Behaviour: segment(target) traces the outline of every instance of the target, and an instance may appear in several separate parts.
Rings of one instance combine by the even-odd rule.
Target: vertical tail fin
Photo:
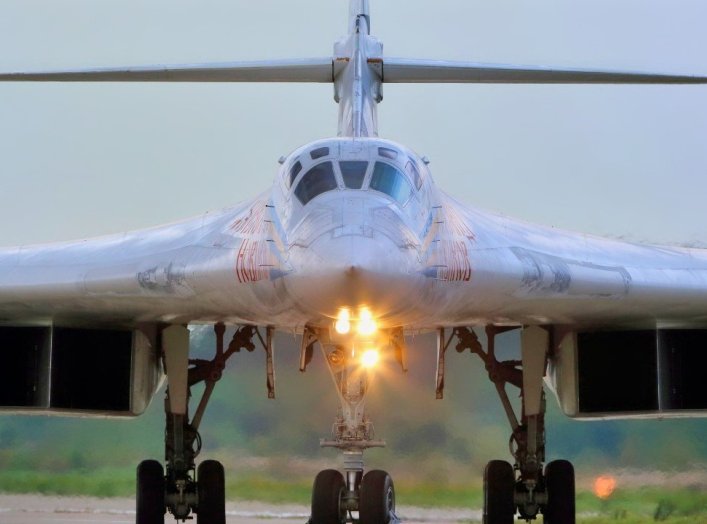
[[[356,32],[357,20],[360,17],[364,19],[366,24],[365,34],[370,34],[370,21],[369,0],[350,0],[349,15],[348,33],[351,34]]]
[[[356,137],[377,136],[377,123],[376,106],[382,99],[381,83],[382,79],[382,44],[370,35],[370,21],[369,0],[349,0],[349,34],[334,45],[334,69],[335,99],[339,104],[339,136]]]

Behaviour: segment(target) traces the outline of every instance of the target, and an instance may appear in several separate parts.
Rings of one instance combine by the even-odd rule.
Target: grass
[[[135,474],[133,469],[129,471],[121,469],[101,469],[88,472],[65,472],[15,471],[8,470],[0,471],[0,492],[9,493],[37,493],[45,495],[80,496],[91,496],[103,498],[133,496],[135,491]]]
[[[644,524],[658,522],[669,524],[707,524],[707,492],[696,489],[641,488],[628,490],[618,490],[608,501],[600,501],[589,492],[578,493],[577,506],[578,514],[591,515],[578,519],[579,524]],[[74,472],[0,471],[0,492],[11,493],[38,493],[48,495],[111,497],[134,497],[135,483],[134,468],[107,468]],[[311,481],[289,481],[250,474],[229,481],[227,485],[228,500],[257,500],[269,503],[291,503],[308,504],[310,499]],[[482,503],[482,493],[478,487],[463,487],[426,483],[413,484],[401,482],[396,485],[398,504],[425,507],[459,507],[480,508]]]
[[[251,478],[243,478],[233,481],[227,481],[227,498],[230,500],[255,500],[274,504],[291,503],[308,504],[310,500],[312,487],[311,482],[298,481],[292,482],[286,482],[265,478],[253,477]]]
[[[399,504],[403,504],[407,501],[415,501],[406,503],[418,507],[460,507],[481,508],[483,501],[482,491],[478,487],[470,488],[469,487],[429,484],[425,483],[413,484],[396,483],[396,498]]]
[[[707,522],[707,493],[703,490],[685,488],[675,489],[650,487],[652,488],[639,488],[628,490],[617,490],[609,500],[601,501],[589,493],[580,493],[577,500],[577,506],[580,511],[592,512],[610,516],[616,521],[626,520],[627,524],[632,516],[649,517],[658,522],[676,518],[691,517],[693,523],[697,517],[702,518],[702,522]]]
[[[621,517],[611,516],[609,517],[601,517],[581,518],[577,520],[578,524],[653,524],[657,521],[652,517],[643,517],[633,516]],[[707,524],[707,517],[670,517],[667,519],[659,522],[663,522],[666,524]]]

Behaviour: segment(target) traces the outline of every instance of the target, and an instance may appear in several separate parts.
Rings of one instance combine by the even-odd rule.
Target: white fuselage
[[[382,44],[370,35],[368,1],[351,0],[348,35],[335,44],[332,62],[279,64],[266,76],[267,67],[243,67],[258,79],[303,78],[320,81],[320,76],[333,80],[339,111],[338,138],[318,141],[298,149],[285,160],[271,188],[250,202],[172,225],[98,239],[0,250],[0,322],[109,323],[169,322],[209,322],[246,323],[299,331],[306,325],[329,326],[340,310],[367,308],[381,326],[417,330],[444,326],[494,324],[606,324],[628,326],[707,326],[707,253],[703,250],[633,245],[522,223],[463,206],[437,188],[425,163],[413,151],[378,137],[376,107],[381,100],[383,80],[397,81],[441,71],[442,77],[453,71],[445,64],[406,64],[392,59],[385,70]],[[595,77],[577,71],[561,73],[474,67],[461,68],[490,82],[500,70],[517,80],[527,73],[547,80],[623,78],[614,74]],[[88,76],[105,79],[123,78],[124,72],[90,72]],[[161,78],[159,68],[126,73]],[[191,79],[189,67],[180,69],[183,79]],[[655,81],[654,76],[638,75],[641,81]],[[86,76],[79,73],[67,77],[76,80]]]
[[[251,323],[298,331],[306,325],[328,326],[341,308],[369,307],[382,327],[403,327],[409,330],[428,329],[438,325],[622,323],[628,325],[705,325],[707,321],[707,254],[702,250],[633,245],[527,224],[465,207],[436,188],[425,163],[415,153],[389,141],[373,138],[340,138],[314,142],[292,153],[283,164],[272,188],[249,203],[168,226],[90,240],[0,250],[0,317],[4,321],[78,323],[197,322]]]

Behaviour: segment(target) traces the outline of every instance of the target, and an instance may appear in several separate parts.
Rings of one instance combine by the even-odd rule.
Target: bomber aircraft
[[[378,136],[377,108],[384,83],[577,83],[704,84],[704,77],[388,58],[372,34],[368,0],[350,0],[347,36],[335,43],[333,55],[324,58],[0,74],[0,81],[95,82],[313,82],[333,84],[339,115],[337,136],[304,145],[282,159],[273,185],[251,201],[170,225],[87,240],[0,249],[0,342],[5,358],[0,374],[0,405],[4,411],[89,416],[134,416],[142,414],[166,377],[165,462],[145,460],[137,468],[137,524],[161,524],[168,514],[182,522],[194,515],[200,524],[225,524],[224,468],[213,459],[195,463],[202,444],[198,427],[228,358],[240,349],[265,348],[268,392],[275,396],[273,337],[276,329],[301,334],[300,369],[304,372],[316,352],[322,352],[342,406],[325,445],[342,451],[344,468],[322,470],[313,481],[311,524],[396,522],[394,481],[386,471],[364,469],[363,451],[385,444],[376,438],[364,404],[377,360],[384,355],[406,369],[408,335],[433,331],[437,338],[436,395],[444,395],[445,355],[450,347],[480,356],[509,421],[512,461],[490,460],[484,472],[484,523],[509,524],[516,518],[559,524],[575,523],[574,469],[567,460],[545,461],[545,389],[554,393],[564,414],[573,418],[706,416],[707,402],[700,365],[707,345],[707,250],[627,243],[533,225],[465,206],[435,185],[427,160],[405,146]],[[217,341],[213,360],[190,359],[188,324],[213,324]],[[512,329],[520,332],[519,360],[498,360],[494,337]],[[190,413],[190,388],[204,382],[204,395]],[[522,394],[520,413],[515,411],[507,389],[513,387]],[[227,327],[237,329],[227,340]]]

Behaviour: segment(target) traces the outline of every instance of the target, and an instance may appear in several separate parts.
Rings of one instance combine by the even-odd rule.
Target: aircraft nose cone
[[[292,264],[295,270],[289,279],[289,290],[300,304],[318,314],[332,317],[343,307],[369,306],[378,315],[395,315],[410,306],[417,282],[417,251],[408,247],[401,247],[385,235],[375,235],[369,236],[343,236],[335,238],[330,235],[323,235],[315,240],[308,248],[293,254]]]

